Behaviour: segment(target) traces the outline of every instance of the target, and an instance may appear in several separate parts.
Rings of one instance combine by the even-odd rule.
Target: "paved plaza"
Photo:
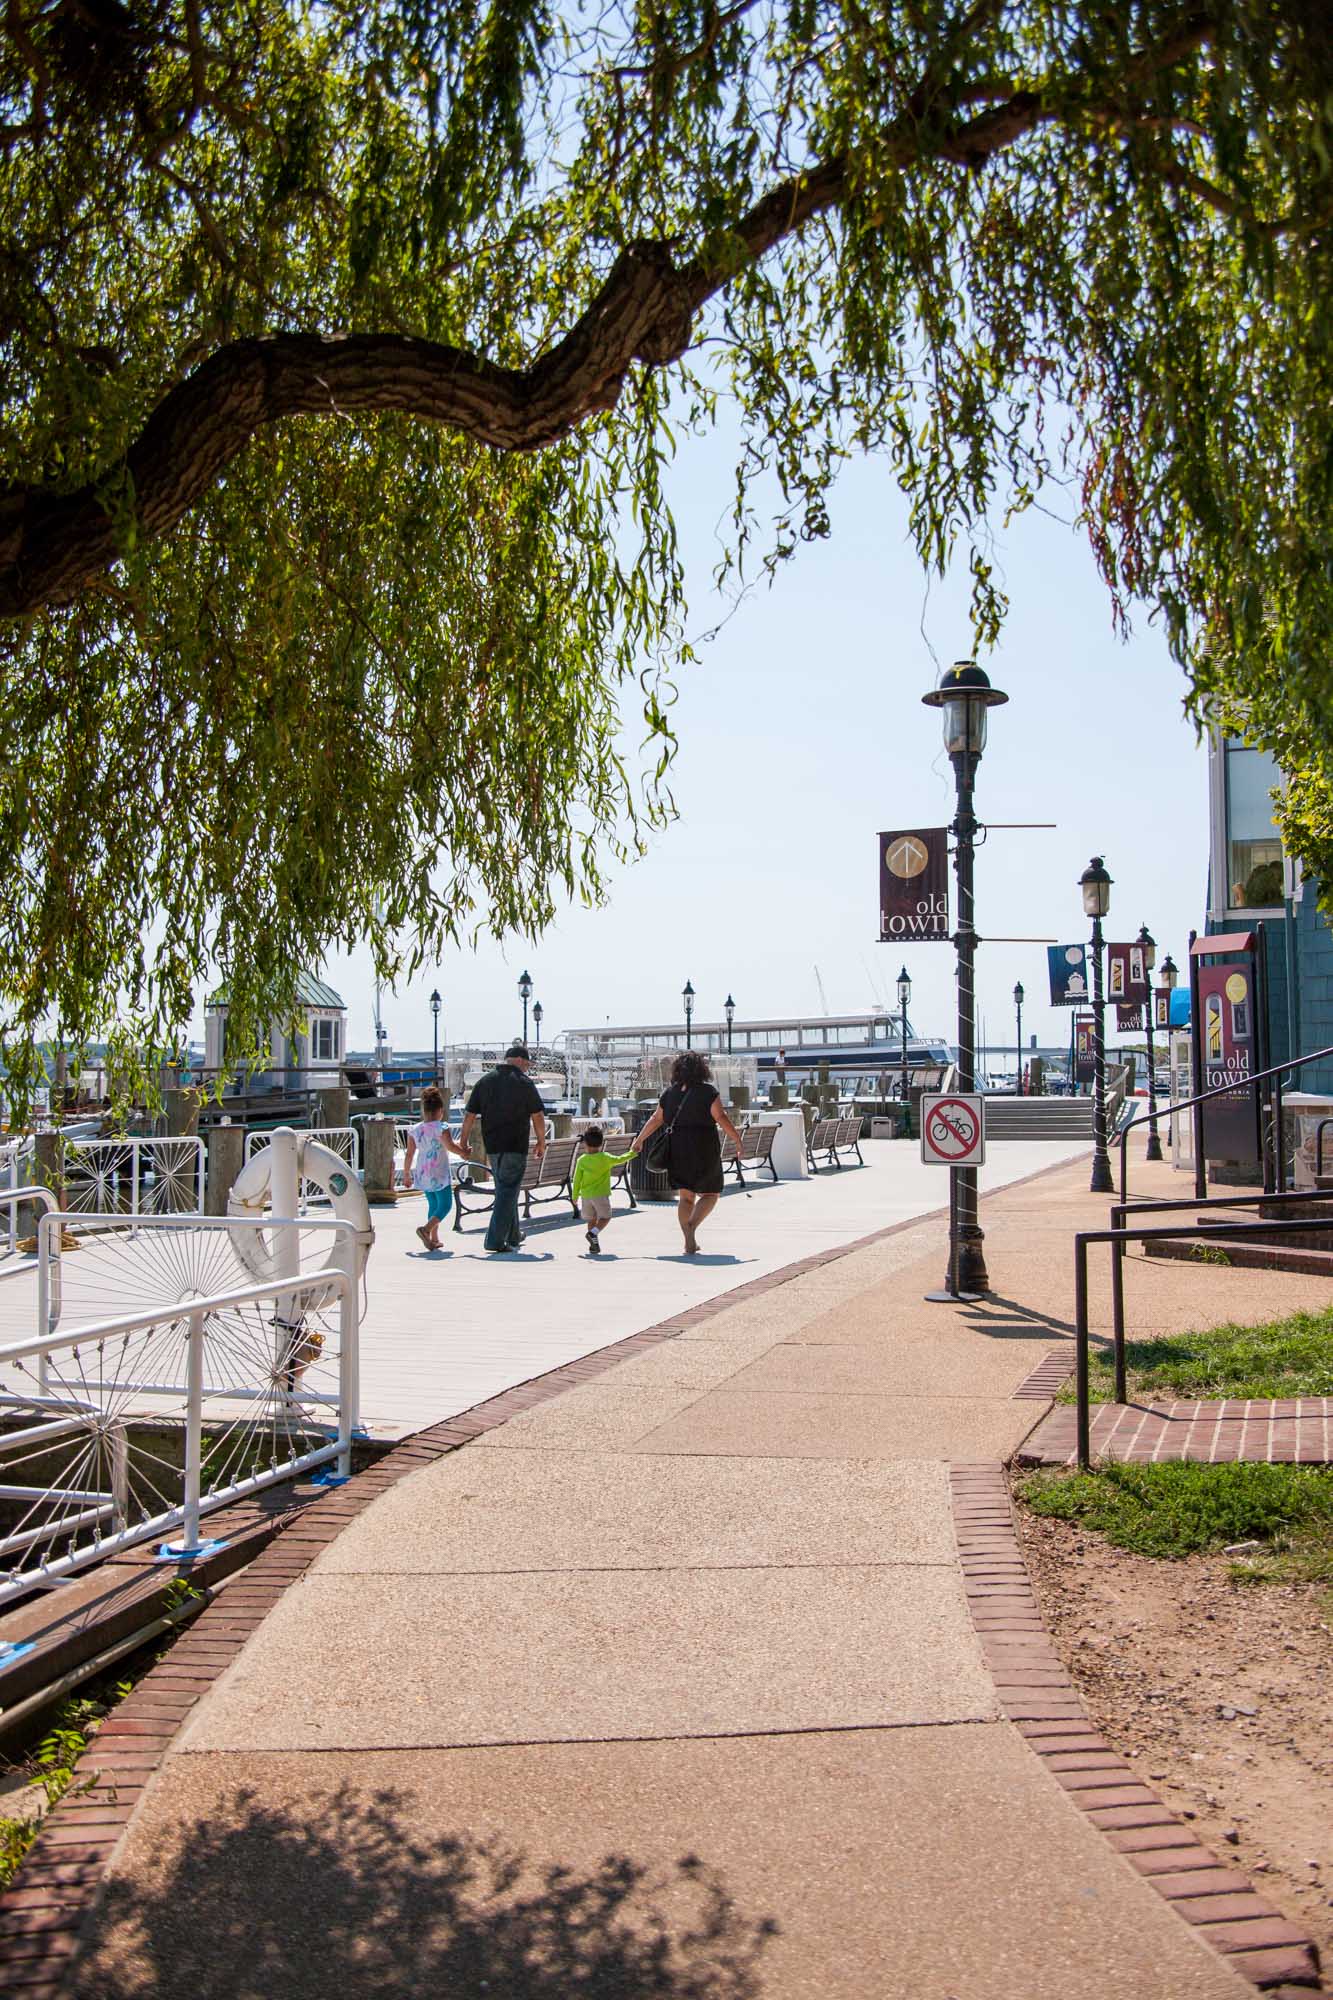
[[[986,1480],[1049,1407],[1017,1393],[1052,1349],[1070,1351],[1071,1229],[1101,1220],[1081,1160],[992,1193],[982,1205],[994,1294],[973,1308],[928,1305],[944,1236],[937,1220],[917,1221],[700,1316],[684,1309],[683,1288],[718,1291],[718,1276],[640,1256],[588,1271],[566,1230],[544,1274],[576,1320],[575,1295],[632,1267],[644,1289],[670,1272],[676,1320],[601,1370],[509,1395],[329,1500],[330,1525],[292,1531],[183,1639],[93,1753],[111,1766],[69,1836],[112,1864],[80,1993],[196,2000],[369,1994],[697,2000],[1064,2000],[1238,2000],[1282,1921],[1185,1923],[1153,1885],[1176,1845],[1189,1882],[1210,1860],[1140,1786],[1090,1780],[1117,1760],[1090,1739],[1040,1634]],[[1133,1331],[1266,1316],[1311,1298],[1309,1279],[1129,1259],[1126,1292]],[[886,1169],[775,1192],[764,1226],[808,1210],[836,1240],[835,1208],[891,1183]],[[537,1264],[474,1278],[467,1253],[433,1285],[509,1284],[525,1303]],[[123,1839],[97,1823],[116,1777],[142,1795]],[[740,1256],[758,1196],[725,1204],[714,1237]],[[628,1318],[661,1321],[664,1302],[645,1291]],[[1110,1302],[1094,1282],[1094,1323],[1104,1331]],[[789,1265],[811,1240],[786,1224]],[[649,1210],[630,1229],[660,1232],[668,1218]]]

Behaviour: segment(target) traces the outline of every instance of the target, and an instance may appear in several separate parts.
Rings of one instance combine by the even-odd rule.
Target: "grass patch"
[[[1100,1534],[1117,1547],[1154,1557],[1174,1559],[1252,1539],[1268,1545],[1264,1557],[1288,1566],[1283,1580],[1296,1580],[1295,1564],[1302,1580],[1333,1579],[1333,1469],[1264,1463],[1224,1465],[1176,1463],[1152,1465],[1107,1465],[1090,1474],[1039,1470],[1018,1484],[1018,1496],[1035,1514],[1068,1520]],[[1245,1567],[1255,1581],[1275,1580],[1258,1574],[1259,1558]]]
[[[1277,1321],[1249,1327],[1230,1325],[1168,1337],[1126,1343],[1127,1382],[1131,1400],[1147,1397],[1183,1399],[1262,1398],[1333,1395],[1333,1308],[1321,1313],[1301,1312]],[[1113,1361],[1110,1349],[1094,1351],[1090,1358],[1090,1390],[1094,1401],[1110,1401],[1113,1391]],[[1060,1401],[1075,1401],[1072,1384],[1060,1392]]]

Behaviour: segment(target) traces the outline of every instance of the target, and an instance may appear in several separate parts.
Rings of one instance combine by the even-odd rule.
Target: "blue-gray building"
[[[1316,885],[1285,857],[1273,814],[1272,792],[1283,784],[1280,771],[1270,753],[1253,748],[1240,739],[1213,732],[1209,742],[1210,843],[1207,930],[1210,934],[1262,927],[1268,998],[1267,1025],[1271,1063],[1333,1044],[1333,931],[1319,907]],[[1306,1092],[1333,1093],[1332,1060],[1306,1066],[1293,1081],[1293,1087]]]

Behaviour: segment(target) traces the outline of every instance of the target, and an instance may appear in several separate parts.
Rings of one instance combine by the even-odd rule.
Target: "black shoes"
[[[600,1244],[598,1232],[591,1228],[587,1232],[587,1239],[589,1247],[589,1254],[595,1257],[601,1254]]]

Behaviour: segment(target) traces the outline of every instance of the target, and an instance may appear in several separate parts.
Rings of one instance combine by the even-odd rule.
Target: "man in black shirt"
[[[495,1191],[492,1212],[485,1240],[486,1250],[498,1254],[517,1248],[521,1240],[518,1215],[518,1196],[528,1157],[529,1123],[535,1130],[535,1156],[540,1161],[546,1149],[546,1129],[541,1097],[527,1075],[529,1056],[527,1048],[517,1043],[508,1050],[504,1061],[480,1078],[468,1098],[460,1139],[461,1148],[466,1154],[478,1116]]]

